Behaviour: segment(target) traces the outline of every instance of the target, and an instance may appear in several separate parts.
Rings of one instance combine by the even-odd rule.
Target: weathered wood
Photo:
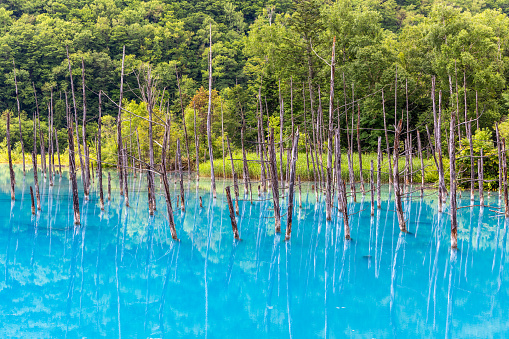
[[[196,178],[197,184],[198,186],[200,173],[199,166],[199,158],[200,160],[199,153],[199,140],[196,132],[197,130],[196,113],[196,109],[194,99],[193,102],[194,122],[194,137],[195,141],[196,163]]]
[[[34,199],[34,195],[32,186],[30,186],[31,203],[31,212],[34,216],[36,213]]]
[[[50,186],[53,186],[53,181],[52,164],[51,159],[52,161],[52,146],[51,139],[52,141],[51,135],[52,137],[51,128],[51,110],[49,104],[48,105],[48,131],[48,171],[49,175]]]
[[[20,103],[19,99],[17,82],[16,71],[15,62],[13,58],[13,68],[15,85],[15,89],[17,105],[18,115],[19,130],[20,138],[20,142],[22,154],[23,166],[23,173],[24,177],[26,175],[25,162],[25,158],[24,143],[22,134],[21,121],[21,114]]]
[[[405,82],[405,86],[406,108],[406,124],[407,122],[406,136],[408,140],[409,154],[410,161],[409,162],[411,175],[410,176],[410,183],[413,184],[413,172],[414,174],[412,157],[413,155],[413,149],[411,133],[410,128],[409,107],[408,90],[408,80],[406,77]]]
[[[76,177],[75,153],[74,148],[74,137],[73,124],[71,119],[68,113],[67,118],[67,130],[68,134],[69,156],[69,173],[72,190],[73,201],[74,221],[75,226],[80,224],[80,213],[78,191],[78,187]]]
[[[302,208],[302,198],[301,181],[300,174],[298,177],[298,181],[299,197],[299,208]]]
[[[271,179],[271,183],[273,202],[274,213],[275,223],[275,232],[280,234],[281,228],[279,199],[278,177],[276,157],[274,137],[274,130],[272,127],[270,131],[270,136],[269,154],[270,158],[269,160]]]
[[[108,195],[107,197],[108,201],[111,201],[111,174],[112,173],[108,172]]]
[[[371,201],[371,216],[375,215],[374,214],[375,209],[374,196],[374,171],[373,160],[371,160],[370,177],[370,183]]]
[[[410,185],[410,179],[411,175],[410,170],[410,162],[409,151],[410,147],[409,143],[410,139],[408,138],[406,138],[404,143],[405,147],[405,185]]]
[[[502,193],[503,181],[503,177],[502,156],[502,152],[500,136],[498,125],[498,122],[495,124],[496,136],[498,158],[498,162],[499,180],[498,184],[499,198]]]
[[[199,198],[200,208],[203,208],[203,203],[201,195]]]
[[[100,89],[98,97],[98,121],[97,144],[97,168],[98,176],[99,194],[99,198],[100,206],[101,210],[104,210],[104,198],[103,191],[102,168],[102,137],[101,133],[102,125],[102,92]]]
[[[54,132],[56,144],[57,154],[59,169],[59,173],[61,179],[62,176],[62,169],[60,157],[59,144],[59,142],[57,132],[55,128],[53,131]]]
[[[337,204],[341,207],[341,212],[343,216],[344,229],[345,239],[347,240],[351,240],[350,233],[349,220],[347,203],[346,192],[346,186],[345,182],[341,179],[339,185],[338,193],[338,197],[341,201],[341,202]]]
[[[6,133],[7,142],[8,156],[9,168],[10,176],[11,198],[13,200],[15,200],[15,175],[13,169],[11,150],[10,128],[10,114],[11,114],[9,110],[7,110]]]
[[[229,185],[225,187],[226,196],[228,204],[233,233],[235,239],[240,240],[240,236],[238,230],[236,219],[231,196],[230,189]]]
[[[279,168],[280,172],[282,189],[284,194],[285,184],[283,174],[283,147],[284,149],[283,141],[283,137],[284,115],[284,101],[282,97],[281,90],[281,81],[279,78],[279,84],[278,88],[279,92],[280,117],[280,131],[279,150],[280,164]]]
[[[250,191],[249,186],[250,186],[249,173],[249,168],[248,166],[246,153],[244,143],[244,138],[245,122],[244,115],[241,108],[242,121],[241,134],[241,143],[243,162],[243,170],[244,190],[244,194],[246,194]]]
[[[221,142],[222,150],[223,170],[223,178],[226,178],[225,157],[224,137],[224,120],[223,103],[222,98],[220,103],[221,105]],[[232,173],[232,178],[233,176],[233,171]]]
[[[365,190],[363,177],[362,156],[362,151],[360,137],[360,104],[358,104],[357,124],[356,128],[357,144],[358,151],[359,165],[359,178],[361,186],[361,190],[363,194],[365,194]]]
[[[393,184],[395,192],[395,206],[398,219],[399,228],[401,232],[407,232],[406,227],[406,223],[404,217],[401,198],[402,194],[399,182],[399,168],[398,164],[399,154],[399,139],[401,131],[402,125],[403,120],[400,120],[396,127],[395,132],[393,155],[394,164],[393,171]]]
[[[66,49],[68,64],[69,76],[70,80],[72,96],[74,112],[74,122],[76,126],[76,130],[78,128],[77,113],[77,106],[76,101],[73,81],[72,70],[68,48],[66,45]],[[83,184],[84,188],[84,192],[85,200],[88,200],[88,192],[84,178],[85,178],[84,167],[83,155],[82,155],[80,142],[79,133],[76,133],[77,148],[79,157],[81,174]],[[68,130],[70,127],[72,132],[74,130],[72,126],[73,122],[71,117],[69,115]],[[43,172],[45,167],[44,160],[43,158]],[[44,152],[41,148],[41,156],[43,152]],[[66,107],[67,105],[67,101],[66,99]]]
[[[183,179],[182,162],[181,158],[180,143],[180,139],[177,139],[177,152],[176,156],[178,160],[178,166],[179,180],[180,188],[181,204],[180,206],[182,211],[185,211],[185,195]],[[163,167],[163,171],[165,170]]]
[[[332,175],[333,165],[334,167],[333,160],[334,135],[333,128],[333,117],[334,109],[333,105],[334,101],[334,86],[335,64],[335,46],[336,40],[334,36],[333,40],[331,62],[330,67],[331,67],[329,99],[329,114],[328,118],[329,122],[328,129],[328,143],[327,148],[328,152],[327,163],[327,169],[326,192],[326,220],[332,220],[332,207],[333,203],[332,190],[333,180]]]
[[[479,193],[480,205],[484,207],[484,191],[483,187],[484,181],[484,173],[483,169],[484,163],[484,157],[483,148],[481,148],[480,151],[480,156],[478,164],[478,173],[479,179],[478,183],[479,187]]]
[[[217,197],[216,188],[215,176],[212,143],[211,131],[212,125],[212,37],[211,24],[209,24],[209,53],[208,72],[209,70],[208,78],[209,82],[208,85],[209,91],[208,100],[207,123],[207,138],[208,142],[209,156],[211,168],[211,188],[214,199]]]
[[[123,50],[121,66],[120,84],[119,97],[119,101],[117,119],[117,148],[118,152],[117,157],[117,171],[119,175],[119,189],[121,197],[124,193],[123,192],[124,185],[123,184],[123,175],[122,166],[123,168],[122,158],[120,155],[121,150],[123,149],[122,128],[122,106],[123,94],[124,78],[125,56],[125,44]]]
[[[507,176],[507,160],[506,145],[505,138],[502,138],[502,153],[503,175],[503,184],[504,200],[505,214],[505,218],[509,218],[509,202]]]
[[[82,102],[83,107],[82,126],[82,137],[83,147],[85,154],[85,174],[84,181],[85,179],[87,193],[84,197],[88,198],[88,192],[91,186],[90,181],[89,153],[86,141],[86,127],[85,129],[86,121],[86,94],[85,77],[85,73],[84,58],[82,57]],[[78,129],[78,126],[75,127]]]
[[[390,149],[388,136],[388,132],[386,122],[385,102],[384,96],[384,92],[383,87],[381,91],[382,99],[383,116],[384,126],[384,130],[386,142],[386,151],[388,158],[389,169],[389,173],[392,173],[392,166],[390,154]],[[391,185],[392,181],[392,175],[389,175],[389,182]]]
[[[180,105],[181,109],[182,119],[183,126],[186,151],[188,162],[188,172],[189,180],[191,177],[191,165],[190,160],[189,141],[187,131],[187,127],[186,125],[184,108],[183,104],[181,88],[180,83],[180,79],[177,70],[176,66],[175,65],[175,70],[177,79],[177,83],[179,92]]]
[[[378,137],[377,159],[377,208],[381,210],[381,167],[382,159],[381,140],[381,136]]]
[[[455,152],[456,154],[455,143],[456,112],[453,109],[450,123],[449,148],[449,157],[450,163],[449,167],[450,173],[450,203],[451,225],[451,248],[455,249],[457,246],[457,199],[456,194],[457,186],[456,165]]]
[[[34,173],[34,183],[36,194],[37,210],[41,210],[40,190],[39,189],[38,176],[37,157],[37,155],[34,150],[32,153],[33,175]]]
[[[471,128],[467,131],[467,136],[469,141],[470,161],[470,200],[473,201],[474,199],[474,193],[475,179],[474,158],[473,140],[471,130]],[[471,124],[469,121],[470,128]]]
[[[136,128],[135,127],[136,137],[138,153],[138,169],[140,173],[142,170],[142,164],[141,147],[139,137],[138,129]]]
[[[293,142],[291,160],[290,172],[289,183],[288,208],[287,217],[287,227],[285,236],[285,240],[290,240],[292,227],[293,213],[294,189],[295,177],[296,165],[298,154],[298,148],[299,132],[298,127],[293,138]],[[287,161],[290,161],[288,158]]]
[[[227,141],[228,152],[230,156],[231,165],[232,175],[234,182],[235,202],[235,211],[238,216],[239,214],[239,207],[238,203],[239,199],[239,191],[237,177],[234,166],[233,157],[231,149],[230,141],[228,137],[228,136],[226,137]]]
[[[425,182],[424,169],[424,162],[422,152],[422,147],[420,135],[420,133],[417,129],[417,136],[418,150],[421,168],[421,187],[420,189],[421,193],[421,197],[423,197],[424,186]]]
[[[46,173],[47,168],[46,165],[46,153],[45,142],[41,127],[40,119],[37,120],[39,120],[38,125],[39,138],[41,153],[41,162],[43,174],[46,179],[47,174]]]
[[[167,137],[168,133],[170,133],[168,120],[165,126],[165,134],[163,140],[161,155],[161,162],[162,166],[160,174],[163,182],[164,188],[164,192],[166,201],[167,209],[168,221],[171,235],[173,239],[178,241],[174,218],[173,213],[173,208],[172,208],[170,191],[166,169],[167,168],[166,163]],[[155,192],[152,192],[151,196],[155,198]],[[154,176],[149,176],[151,181]],[[148,187],[154,187],[153,184]],[[149,170],[152,171],[153,167]]]

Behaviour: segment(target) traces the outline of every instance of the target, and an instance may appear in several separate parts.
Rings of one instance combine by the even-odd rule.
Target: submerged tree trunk
[[[214,199],[217,197],[216,191],[216,187],[214,167],[213,151],[212,146],[212,138],[211,134],[212,122],[212,40],[211,23],[209,26],[209,68],[208,72],[209,84],[209,90],[207,118],[207,136],[210,162],[211,166],[211,188]]]
[[[19,99],[17,82],[16,73],[15,63],[13,59],[15,88],[17,104],[18,116],[19,129],[20,137],[20,142],[22,154],[23,164],[23,173],[24,177],[26,175],[25,162],[25,155],[23,138],[22,134],[21,121],[21,112]]]
[[[170,229],[171,235],[174,240],[178,240],[174,219],[173,214],[173,210],[171,202],[171,198],[168,180],[166,170],[166,154],[168,135],[170,133],[168,123],[165,126],[165,134],[163,139],[163,143],[161,155],[162,167],[161,175],[164,186],[164,190],[167,207],[168,220]],[[153,187],[153,184],[149,186],[149,191],[151,186]],[[149,205],[152,203],[149,201]]]
[[[401,131],[402,125],[402,121],[401,119],[396,127],[395,134],[394,146],[393,155],[394,159],[393,176],[393,182],[395,193],[395,206],[398,219],[399,226],[401,232],[407,232],[406,227],[406,223],[404,217],[401,198],[402,192],[401,194],[401,189],[399,183],[399,168],[398,164],[399,152],[399,139]]]
[[[101,128],[102,103],[101,98],[102,91],[100,89],[98,98],[99,102],[98,111],[99,116],[98,119],[97,145],[97,166],[98,176],[99,194],[100,206],[101,210],[104,210],[104,198],[103,191],[102,168],[102,159]]]
[[[74,225],[80,225],[80,212],[79,205],[78,188],[75,171],[76,171],[74,147],[74,134],[72,121],[68,113],[67,117],[68,133],[69,155],[69,172],[70,180],[72,187],[73,202],[74,220]]]
[[[70,81],[72,94],[74,113],[74,121],[76,125],[76,129],[78,128],[77,115],[77,108],[74,89],[73,81],[72,70],[69,53],[67,46],[66,49],[68,62],[68,66]],[[84,166],[83,156],[82,155],[80,143],[79,134],[76,132],[77,146],[79,157],[82,180],[84,188],[84,192],[85,200],[88,200],[88,191],[86,185]],[[68,130],[70,127],[73,132],[72,123],[72,118],[69,117],[68,126]],[[43,152],[41,149],[41,154]],[[44,168],[44,163],[43,166]],[[79,215],[79,210],[78,213]]]
[[[298,154],[298,148],[299,132],[298,127],[293,137],[293,141],[290,170],[289,183],[288,209],[287,218],[287,227],[285,236],[285,240],[289,240],[291,235],[293,215],[294,191],[295,175],[296,165]],[[290,161],[288,158],[287,161]]]
[[[271,127],[270,136],[270,142],[269,151],[270,159],[269,163],[270,163],[271,184],[273,201],[275,222],[275,232],[280,233],[281,224],[280,217],[279,195],[278,180],[277,166],[275,149],[274,136],[274,131]]]
[[[7,110],[6,134],[7,142],[8,156],[9,166],[10,178],[11,196],[11,200],[15,200],[15,175],[13,169],[11,150],[10,128],[10,112],[11,111]]]
[[[456,154],[455,145],[455,136],[456,112],[453,111],[450,124],[449,153],[450,167],[449,165],[450,173],[450,203],[451,225],[451,248],[457,248],[457,206],[456,188],[457,186],[456,167],[455,152]],[[482,185],[481,181],[479,185]],[[482,156],[482,149],[481,154]]]

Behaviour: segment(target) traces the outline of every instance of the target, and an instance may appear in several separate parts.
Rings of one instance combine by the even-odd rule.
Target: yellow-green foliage
[[[299,153],[296,165],[296,180],[299,175],[302,180],[313,180],[313,169],[311,155],[309,155],[309,172],[308,170],[306,153]],[[261,168],[258,156],[254,153],[249,152],[246,156],[248,163],[249,175],[251,179],[260,179]],[[223,159],[219,158],[214,160],[215,177],[232,177],[230,156],[225,157],[225,169],[223,169]],[[370,173],[370,162],[373,161],[375,172],[375,181],[376,175],[377,157],[376,153],[362,154],[363,178],[364,182],[369,182]],[[432,159],[424,161],[425,169],[425,178],[426,182],[435,182],[436,167]],[[235,170],[239,179],[242,178],[242,174],[243,164],[241,151],[234,151],[233,155]],[[414,174],[413,178],[414,182],[420,182],[421,178],[420,169],[420,160],[414,157],[413,162]],[[358,154],[353,153],[353,170],[356,181],[360,180],[360,168],[358,158]],[[344,180],[348,179],[348,162],[346,154],[342,154],[341,165],[342,176]],[[387,159],[386,157],[382,164],[382,173],[381,178],[382,182],[388,182],[389,176],[389,171]],[[210,161],[200,164],[200,176],[210,177]],[[286,176],[287,155],[283,153],[283,175]],[[400,172],[404,171],[405,163],[404,158],[400,158],[399,165]],[[323,169],[326,173],[326,154],[323,155],[324,167]],[[279,170],[279,153],[277,156],[278,172]]]

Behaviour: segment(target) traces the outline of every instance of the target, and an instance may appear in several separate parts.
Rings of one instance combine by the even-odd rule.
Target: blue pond
[[[234,242],[222,181],[218,183],[218,198],[211,199],[208,180],[186,183],[186,211],[175,210],[175,219],[180,242],[171,241],[162,194],[158,191],[157,210],[154,218],[149,218],[145,177],[129,178],[131,208],[126,208],[119,193],[116,173],[112,172],[112,199],[101,213],[98,203],[97,178],[88,203],[80,202],[82,226],[75,229],[72,223],[72,209],[67,172],[50,187],[49,180],[40,179],[42,211],[32,217],[29,186],[33,184],[33,172],[28,172],[24,180],[20,167],[16,168],[16,201],[10,202],[8,168],[2,165],[0,171],[0,337],[112,337],[139,338],[210,337],[338,338],[349,337],[384,338],[403,337],[509,337],[509,278],[507,266],[508,226],[498,215],[498,194],[486,199],[490,207],[462,208],[459,212],[459,251],[450,251],[449,214],[437,212],[436,194],[428,191],[422,200],[418,191],[403,201],[410,234],[400,234],[388,186],[384,187],[382,207],[370,216],[370,195],[358,194],[356,203],[349,203],[352,241],[345,243],[342,218],[334,214],[332,222],[326,222],[323,195],[318,199],[307,183],[303,187],[301,209],[297,191],[291,242],[284,242],[284,235],[275,235],[272,205],[269,193],[240,202],[238,221],[242,242]],[[466,206],[472,204],[465,191],[459,205]],[[287,200],[282,203],[283,229],[286,223]],[[173,198],[179,190],[172,176],[170,181]],[[199,205],[199,196],[203,196],[203,209]]]

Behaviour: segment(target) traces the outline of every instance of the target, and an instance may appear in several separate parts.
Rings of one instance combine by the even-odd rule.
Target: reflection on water
[[[73,228],[72,202],[66,173],[51,186],[40,176],[42,212],[31,216],[29,188],[33,183],[31,172],[24,178],[17,168],[16,201],[10,202],[8,168],[0,166],[0,247],[0,301],[1,337],[158,337],[195,336],[215,338],[228,336],[293,338],[361,336],[366,337],[473,337],[504,336],[508,333],[509,303],[508,272],[503,268],[507,261],[508,240],[507,223],[497,216],[498,195],[486,201],[492,207],[459,209],[459,251],[449,250],[449,215],[437,212],[436,196],[405,198],[404,207],[410,233],[400,234],[388,189],[384,192],[382,205],[371,218],[369,196],[358,195],[357,203],[350,202],[352,242],[344,242],[342,216],[334,215],[331,221],[326,222],[324,198],[303,187],[302,208],[294,208],[294,227],[290,243],[274,231],[270,195],[262,194],[260,202],[240,201],[238,219],[242,242],[234,241],[225,196],[219,193],[217,200],[211,199],[207,181],[202,179],[198,188],[195,182],[185,184],[186,212],[175,208],[175,219],[180,242],[173,242],[167,223],[162,194],[158,191],[155,217],[149,217],[145,177],[130,178],[130,208],[126,208],[116,188],[116,173],[112,172],[113,194],[102,213],[99,207],[97,179],[88,203],[80,197],[82,228]],[[175,199],[180,189],[171,176],[170,187]],[[287,200],[281,202],[284,226]],[[459,201],[462,207],[470,204],[469,198]],[[200,195],[203,199],[203,209],[199,204]]]

